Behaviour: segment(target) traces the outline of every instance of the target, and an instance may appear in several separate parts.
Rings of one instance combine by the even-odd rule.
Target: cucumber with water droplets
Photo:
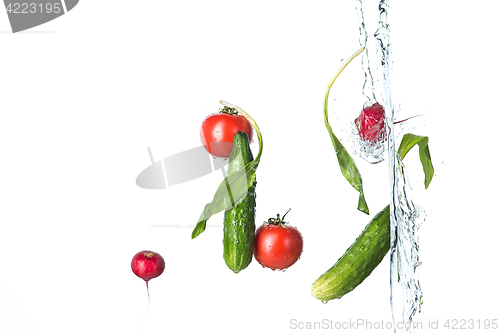
[[[363,231],[340,259],[325,273],[320,276],[314,283],[312,287],[312,295],[324,302],[334,299],[340,298],[351,291],[364,281],[379,264],[390,249],[390,245],[391,241],[390,236],[390,205],[388,205],[373,218]],[[429,138],[425,136],[420,136],[408,133],[403,136],[397,152],[402,161],[406,155],[415,145],[419,145],[419,155],[425,176],[424,180],[426,190],[427,189],[434,175],[434,170],[428,145]]]
[[[355,241],[330,269],[318,278],[314,283],[312,287],[312,295],[323,302],[340,298],[351,291],[359,285],[364,279],[368,277],[375,268],[379,264],[390,249],[390,206],[388,205],[374,217]]]
[[[253,256],[255,225],[255,217],[256,195],[255,190],[256,182],[255,180],[241,201],[238,200],[232,208],[226,210],[224,214],[223,239],[223,256],[226,264],[235,274],[244,269],[251,263]],[[237,132],[233,141],[233,149],[230,156],[228,168],[228,178],[231,174],[244,170],[244,166],[253,160],[253,156],[251,151],[247,134],[243,132]]]

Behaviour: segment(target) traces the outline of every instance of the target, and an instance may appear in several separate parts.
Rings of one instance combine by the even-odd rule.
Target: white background
[[[138,332],[182,332],[215,330],[219,332],[292,332],[291,320],[299,322],[365,320],[384,325],[391,321],[388,258],[355,290],[341,299],[324,304],[310,295],[311,284],[339,258],[371,218],[356,210],[357,192],[343,179],[321,113],[326,86],[342,60],[359,48],[357,18],[353,1],[260,1],[244,2],[218,1],[81,1],[69,14],[23,33],[11,34],[6,12],[0,10],[0,229],[0,332],[135,332],[145,312]],[[461,319],[476,320],[499,319],[497,262],[499,229],[498,198],[500,159],[498,155],[498,24],[499,4],[494,0],[474,3],[459,1],[394,3],[389,14],[393,37],[395,82],[393,93],[406,115],[426,114],[407,126],[416,134],[427,135],[436,174],[428,190],[423,190],[423,173],[415,150],[405,159],[417,203],[424,207],[428,216],[420,231],[424,307],[416,320],[424,325],[438,320],[442,330],[446,319]],[[240,106],[256,120],[263,133],[264,151],[257,175],[257,225],[292,207],[287,219],[302,232],[305,246],[302,258],[285,273],[262,268],[255,261],[237,276],[226,267],[222,258],[222,213],[211,217],[207,230],[195,240],[190,239],[192,227],[222,178],[219,172],[166,190],[144,190],[135,185],[136,176],[150,164],[147,147],[151,147],[156,160],[200,145],[198,132],[203,118],[219,109],[219,98]],[[373,165],[357,160],[364,179],[366,197],[372,216],[388,203],[387,164]],[[164,274],[150,282],[151,304],[149,308],[145,284],[130,271],[130,260],[136,252],[147,249],[159,252],[167,262]],[[354,93],[331,96],[361,106],[359,58],[338,79],[356,78],[358,87]],[[365,7],[376,8],[376,1],[365,1]]]

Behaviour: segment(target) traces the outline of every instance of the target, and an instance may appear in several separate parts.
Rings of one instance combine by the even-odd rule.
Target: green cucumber
[[[252,185],[248,190],[244,198],[231,208],[226,210],[224,214],[223,241],[223,256],[226,264],[235,274],[244,269],[251,263],[253,256],[255,225],[255,217],[256,195],[255,191],[256,181]],[[233,141],[233,149],[230,156],[228,168],[228,177],[232,174],[244,169],[241,163],[247,164],[253,160],[253,156],[250,148],[248,136],[245,132],[237,132]]]
[[[388,205],[374,217],[355,241],[330,269],[318,278],[314,283],[312,287],[312,295],[316,298],[324,302],[334,299],[340,298],[354,289],[366,278],[367,278],[382,260],[390,248],[390,206]]]

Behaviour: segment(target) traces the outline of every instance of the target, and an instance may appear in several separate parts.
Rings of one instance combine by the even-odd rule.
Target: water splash
[[[362,0],[356,0],[355,5],[358,19],[359,33],[359,42],[360,46],[365,48],[365,52],[361,55],[361,64],[364,74],[364,81],[362,89],[362,93],[365,97],[367,99],[363,107],[371,106],[377,102],[377,95],[380,95],[380,91],[376,91],[379,86],[377,76],[372,73],[372,67],[370,64],[370,56],[372,49],[371,40],[367,31],[364,14]],[[386,144],[385,140],[380,140],[374,143],[361,140],[356,128],[354,135],[357,139],[355,144],[353,146],[355,149],[355,154],[372,164],[376,164],[384,161],[384,155],[386,148]],[[375,72],[378,68],[378,63],[374,68]]]
[[[391,237],[390,260],[391,308],[394,323],[402,322],[404,328],[400,331],[411,332],[411,324],[416,313],[421,311],[422,295],[418,274],[418,269],[421,264],[419,256],[418,229],[426,215],[423,209],[414,205],[411,198],[411,189],[408,184],[405,167],[397,154],[394,136],[394,116],[391,92],[392,62],[392,46],[390,38],[390,27],[388,20],[389,0],[381,0],[379,5],[380,21],[375,37],[378,42],[378,48],[382,71],[382,83],[383,89],[382,100],[385,110],[392,110],[386,113],[386,119],[388,139],[389,174],[391,198]]]
[[[369,61],[369,56],[370,48],[368,45],[368,34],[366,28],[362,2],[361,0],[356,0],[355,5],[358,18],[359,32],[359,42],[360,46],[365,48],[365,52],[362,54],[361,63],[365,78],[362,90],[363,95],[367,98],[370,104],[376,103],[375,88],[375,84]]]
[[[392,46],[390,36],[390,27],[388,19],[389,0],[380,0],[378,9],[379,15],[378,27],[374,35],[376,42],[376,50],[375,67],[371,67],[368,61],[369,57],[368,35],[365,24],[362,0],[356,0],[356,9],[358,14],[360,34],[360,44],[367,49],[362,65],[365,75],[365,83],[363,87],[363,93],[370,101],[378,99],[385,109],[390,189],[391,225],[390,271],[391,301],[391,308],[395,332],[411,332],[412,323],[416,313],[421,311],[423,293],[421,289],[418,275],[420,266],[418,230],[425,219],[425,213],[423,209],[412,202],[411,189],[405,167],[397,154],[395,140],[396,134],[394,126],[394,110],[391,93],[392,60]],[[377,76],[373,76],[372,68]]]
[[[404,327],[411,328],[414,316],[421,311],[423,295],[420,285],[419,278],[419,271],[421,264],[419,253],[419,244],[418,229],[425,220],[426,214],[422,207],[414,204],[411,199],[411,189],[404,165],[396,153],[395,169],[393,188],[392,192],[393,198],[391,205],[391,247],[390,252],[391,274],[391,307],[394,322],[400,322],[405,324]],[[403,332],[411,332],[408,328]]]

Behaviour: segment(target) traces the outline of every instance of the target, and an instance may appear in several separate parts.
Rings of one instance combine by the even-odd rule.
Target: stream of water
[[[387,147],[389,174],[391,217],[390,277],[391,294],[390,298],[394,332],[411,332],[414,316],[421,311],[423,293],[420,286],[419,273],[420,266],[418,229],[425,219],[425,211],[412,202],[412,191],[410,186],[407,172],[397,153],[397,149],[395,141],[394,114],[393,100],[391,94],[391,83],[393,59],[388,16],[389,12],[389,0],[381,0],[378,5],[379,20],[377,29],[374,35],[376,42],[376,53],[374,57],[369,44],[369,35],[366,28],[362,0],[356,0],[356,5],[360,34],[360,45],[366,48],[366,54],[363,59],[362,66],[365,73],[365,83],[363,87],[363,93],[369,101],[378,100],[386,112]]]

